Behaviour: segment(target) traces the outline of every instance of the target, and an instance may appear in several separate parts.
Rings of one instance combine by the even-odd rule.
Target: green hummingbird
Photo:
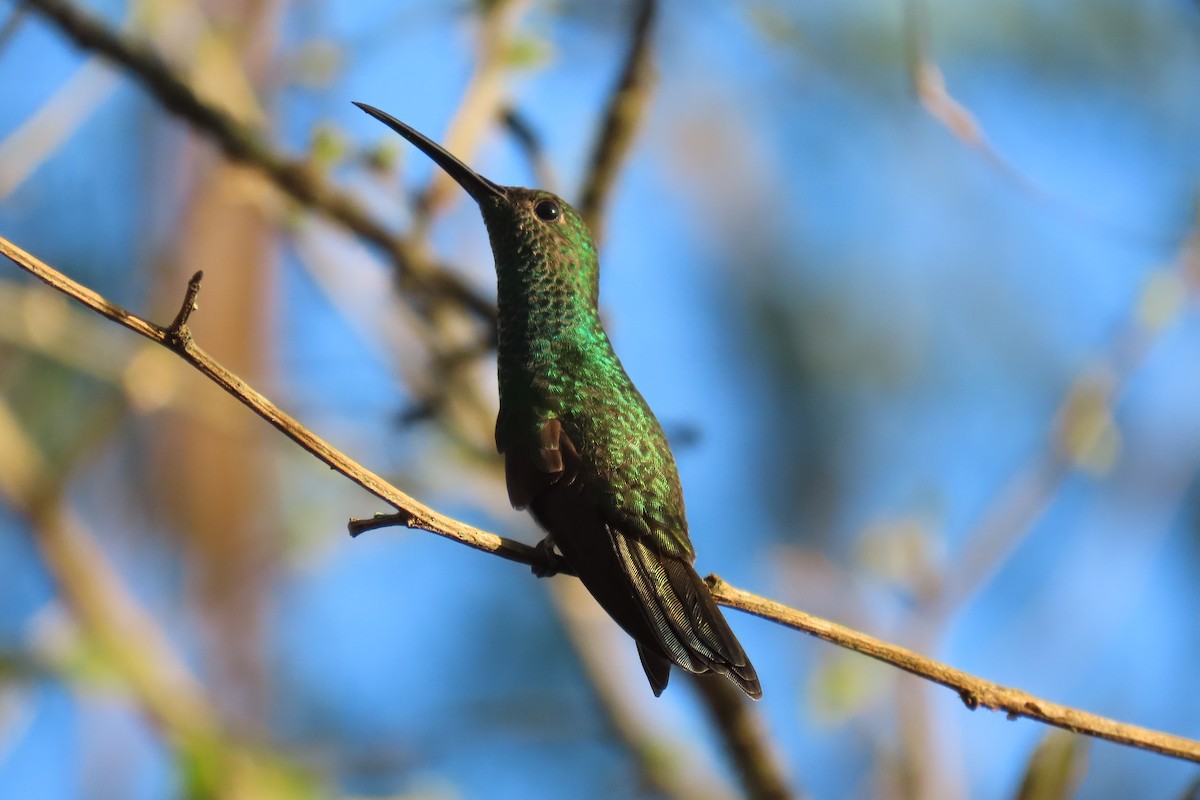
[[[354,104],[408,140],[445,171],[479,204],[494,255],[498,287],[498,368],[500,407],[495,432],[496,446],[504,458],[508,496],[515,509],[529,509],[547,536],[539,546],[550,558],[554,547],[608,614],[635,640],[643,668],[656,697],[666,688],[672,664],[696,674],[716,672],[729,678],[754,700],[762,696],[755,670],[696,570],[676,464],[659,422],[624,370],[602,326],[598,310],[599,266],[595,243],[580,215],[559,197],[541,190],[499,185],[482,176],[430,139],[381,110],[359,103]],[[553,568],[533,567],[538,576],[553,574]]]

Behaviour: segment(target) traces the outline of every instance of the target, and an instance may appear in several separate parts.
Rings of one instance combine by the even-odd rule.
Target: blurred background
[[[594,217],[603,221],[601,306],[619,355],[673,439],[702,572],[1062,704],[1193,738],[1200,738],[1200,402],[1197,202],[1200,177],[1200,5],[1182,0],[662,1],[647,44],[654,80],[634,58],[629,149]],[[290,443],[169,353],[67,301],[6,263],[0,270],[0,798],[302,797],[735,797],[746,793],[723,727],[710,722],[711,701],[678,671],[663,698],[652,698],[630,643],[564,578],[534,581],[525,568],[413,530],[383,529],[350,540],[344,522],[387,509]],[[144,0],[78,6],[124,38],[150,44],[202,99],[350,198],[397,243],[399,257],[221,153],[211,134],[167,111],[138,77],[71,43],[44,3],[0,3],[0,234],[133,312],[166,325],[196,269],[207,276],[192,327],[200,345],[335,445],[437,510],[530,544],[541,538],[527,517],[508,508],[491,437],[496,397],[486,318],[469,300],[494,296],[493,264],[478,212],[425,158],[350,104],[361,100],[396,114],[502,184],[540,184],[576,200],[597,174],[590,166],[644,3]],[[1194,765],[964,708],[954,693],[762,620],[726,612],[761,675],[765,698],[750,711],[764,759],[798,797],[839,798],[1181,797],[1198,778]]]

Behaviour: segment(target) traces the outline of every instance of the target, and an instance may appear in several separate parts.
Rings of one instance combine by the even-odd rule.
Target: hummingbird
[[[500,405],[495,430],[496,447],[504,459],[507,493],[514,508],[528,509],[547,535],[538,546],[546,559],[533,570],[540,578],[554,574],[554,548],[601,606],[635,641],[643,669],[656,697],[667,687],[672,664],[694,674],[721,673],[753,699],[761,698],[761,687],[755,670],[696,570],[676,463],[659,422],[623,368],[602,325],[598,309],[599,265],[595,241],[580,215],[560,197],[542,190],[500,185],[479,174],[432,140],[385,112],[363,103],[354,103],[425,153],[476,201],[488,232],[497,274],[497,353]]]

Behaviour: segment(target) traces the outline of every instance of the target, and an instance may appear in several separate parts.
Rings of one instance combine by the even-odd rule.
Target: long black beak
[[[367,104],[355,102],[354,105],[385,124],[413,144],[429,157],[467,191],[477,203],[490,196],[506,197],[505,188],[480,175],[439,145],[391,115]]]

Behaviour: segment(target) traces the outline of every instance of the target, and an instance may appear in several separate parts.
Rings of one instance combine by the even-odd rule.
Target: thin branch
[[[201,99],[186,81],[147,42],[122,35],[67,0],[25,0],[27,6],[58,27],[77,47],[100,54],[136,78],[163,107],[209,137],[229,159],[254,167],[294,200],[336,222],[380,248],[392,261],[403,286],[432,297],[443,296],[454,300],[485,321],[494,322],[494,305],[454,274],[431,263],[404,239],[393,234],[385,225],[369,215],[357,201],[332,185],[319,173],[301,161],[285,157],[274,150],[255,130]]]
[[[1048,205],[1087,227],[1116,234],[1126,239],[1160,246],[1166,242],[1162,236],[1131,228],[1117,220],[1103,218],[1086,208],[1054,194],[1027,175],[994,147],[983,126],[969,108],[952,94],[947,87],[944,73],[931,53],[929,13],[926,0],[903,0],[903,14],[905,61],[910,85],[917,100],[930,116],[964,144],[980,153],[986,160],[1033,198]]]
[[[523,154],[532,171],[535,184],[541,188],[551,191],[557,191],[555,187],[557,182],[534,124],[514,106],[510,106],[503,110],[501,121]]]
[[[133,314],[90,289],[68,278],[0,236],[0,253],[45,283],[113,321],[152,341],[166,346],[285,435],[326,464],[398,510],[400,516],[393,523],[438,534],[479,550],[526,564],[543,563],[536,548],[483,531],[440,514],[395,488],[379,476],[361,466],[304,427],[237,376],[221,365],[195,344],[186,325],[176,330],[157,325]]]
[[[398,513],[388,522],[434,533],[481,551],[525,564],[544,563],[537,549],[444,516],[408,496],[313,434],[196,346],[185,325],[176,331],[153,324],[114,304],[88,288],[76,283],[0,236],[0,253],[43,282],[121,325],[167,347],[322,462],[396,508]],[[970,710],[980,707],[1004,711],[1010,718],[1025,717],[1094,737],[1200,764],[1200,742],[1120,722],[1044,700],[1024,692],[988,681],[860,632],[733,587],[713,574],[706,578],[717,602],[807,633],[841,647],[858,652],[956,691]]]
[[[198,309],[197,300],[203,278],[203,271],[197,271],[189,281],[183,302],[178,313],[168,329],[169,335],[174,338],[179,338],[192,313]]]
[[[602,223],[604,207],[616,179],[620,164],[630,149],[634,134],[647,106],[654,73],[652,61],[651,36],[657,11],[657,0],[639,0],[635,14],[631,42],[621,75],[609,99],[593,150],[589,171],[580,194],[579,211],[597,240],[602,239]]]
[[[983,708],[1005,712],[1010,719],[1025,717],[1074,732],[1181,759],[1200,763],[1200,742],[1138,726],[1120,722],[1041,699],[1020,690],[1011,688],[983,679],[860,632],[736,588],[714,575],[705,578],[718,603],[794,628],[841,647],[852,650],[954,690],[969,709]]]

